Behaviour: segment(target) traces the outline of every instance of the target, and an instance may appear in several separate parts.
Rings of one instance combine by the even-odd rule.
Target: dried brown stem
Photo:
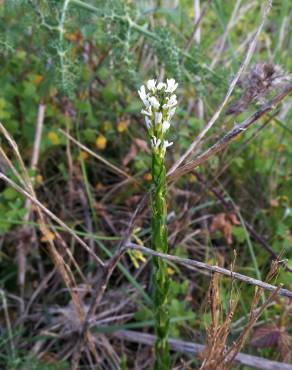
[[[205,127],[200,133],[187,150],[175,163],[171,168],[168,173],[168,175],[173,176],[177,170],[182,164],[198,147],[204,137],[216,122],[227,103],[240,77],[249,63],[250,60],[255,50],[258,38],[261,32],[268,15],[271,9],[272,5],[272,1],[268,0],[266,5],[264,9],[262,19],[258,28],[251,42],[247,51],[244,59],[238,71],[234,77],[222,102],[219,107],[214,114]]]
[[[184,49],[184,52],[188,52],[196,35],[200,25],[206,13],[210,6],[212,0],[208,0],[208,1],[205,5],[194,25],[194,27],[192,31],[192,33],[189,38]]]
[[[139,204],[132,216],[128,226],[127,230],[124,235],[119,244],[117,250],[113,256],[111,257],[102,270],[99,270],[99,279],[96,279],[97,282],[92,292],[92,296],[90,304],[83,326],[81,330],[81,334],[85,333],[88,327],[91,316],[94,314],[97,307],[103,296],[111,276],[117,264],[123,255],[125,251],[125,247],[130,241],[130,237],[134,227],[134,222],[137,216],[142,209],[146,206],[148,198],[146,194],[142,199]]]
[[[207,183],[204,179],[201,173],[195,172],[195,175],[200,183],[202,183],[205,189],[209,189],[221,203],[227,212],[232,212],[236,213],[237,212],[236,208],[234,204],[225,200],[223,195],[213,186]],[[265,238],[258,234],[254,227],[246,221],[244,219],[244,224],[247,230],[252,237],[270,254],[272,258],[277,259],[278,255],[272,248],[268,243]],[[287,271],[292,272],[292,269],[287,265],[285,265],[284,268]]]
[[[137,245],[133,243],[128,243],[127,248],[138,250],[146,254],[155,256],[183,265],[187,267],[195,267],[199,269],[206,270],[211,272],[215,272],[240,281],[262,288],[269,291],[274,292],[279,289],[278,294],[287,297],[292,298],[292,291],[286,290],[288,289],[279,288],[275,286],[253,278],[229,270],[221,267],[207,264],[206,263],[190,259],[182,258],[175,256],[154,251],[151,249]]]
[[[19,186],[13,181],[7,177],[7,176],[0,172],[0,179],[4,180],[4,181],[17,191],[29,199],[38,207],[48,216],[67,231],[74,239],[82,245],[85,249],[94,259],[98,264],[99,265],[103,266],[104,264],[96,255],[84,241],[69,227],[53,213],[48,209],[37,199]],[[46,224],[44,224],[40,226],[44,226]]]
[[[210,157],[226,148],[228,145],[245,131],[255,122],[260,118],[266,114],[271,111],[287,96],[292,93],[292,84],[288,84],[280,93],[273,98],[260,109],[240,124],[237,125],[231,130],[212,146],[200,155],[195,159],[189,162],[183,166],[178,168],[173,172],[168,174],[168,181],[172,182],[193,170],[200,165],[207,161]]]
[[[292,370],[292,365],[269,360],[265,359],[261,357],[253,356],[241,353],[238,353],[235,358],[234,361],[240,364],[263,370]],[[113,336],[122,340],[127,340],[131,342],[144,344],[152,346],[156,339],[155,335],[147,334],[135,331],[122,330],[113,334]],[[179,340],[173,339],[169,339],[169,344],[171,349],[175,351],[183,353],[198,354],[204,350],[205,346],[201,344]]]
[[[91,150],[87,147],[74,138],[68,133],[65,131],[61,129],[58,130],[68,139],[78,146],[83,150],[106,165],[115,173],[116,173],[126,178],[131,181],[136,183],[139,185],[141,184],[134,178],[119,168]]]

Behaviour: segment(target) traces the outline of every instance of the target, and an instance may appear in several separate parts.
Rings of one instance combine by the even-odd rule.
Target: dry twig
[[[287,297],[292,298],[292,292],[286,289],[279,288],[270,284],[264,282],[226,269],[221,267],[207,264],[206,263],[190,259],[182,258],[174,256],[167,254],[156,252],[151,249],[137,245],[133,243],[128,243],[126,247],[131,249],[138,250],[146,254],[155,256],[166,259],[173,262],[183,265],[187,267],[193,267],[204,270],[217,273],[222,274],[228,277],[251,284],[272,292],[278,291],[278,294]]]
[[[292,370],[292,365],[269,360],[265,359],[261,357],[253,356],[241,353],[238,353],[235,358],[235,362],[244,365],[263,370]],[[122,330],[113,334],[114,337],[123,340],[127,340],[131,342],[144,344],[152,346],[155,341],[155,335],[147,334],[135,331]],[[203,351],[205,347],[201,344],[179,340],[173,339],[169,339],[169,343],[171,350],[183,353],[188,353],[192,355],[197,355]]]
[[[287,96],[292,93],[292,84],[288,84],[282,91],[268,102],[261,108],[240,124],[238,124],[219,140],[212,146],[200,155],[195,159],[178,168],[173,172],[169,173],[168,177],[168,181],[170,182],[174,181],[193,170],[197,167],[205,162],[212,156],[217,153],[221,151],[226,147],[234,140],[251,126],[255,122],[260,118],[266,114],[271,111]]]
[[[250,44],[245,57],[238,71],[233,79],[223,100],[219,107],[205,127],[193,142],[188,149],[175,163],[168,172],[168,176],[169,175],[173,177],[176,171],[187,158],[191,155],[201,142],[203,138],[212,127],[215,123],[219,117],[234,89],[240,77],[249,63],[250,60],[254,52],[257,42],[259,36],[272,6],[272,1],[268,0],[268,1],[264,9],[262,19],[258,28]]]

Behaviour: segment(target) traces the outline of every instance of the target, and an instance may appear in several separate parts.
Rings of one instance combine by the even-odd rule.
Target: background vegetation
[[[34,185],[38,200],[74,230],[103,262],[113,254],[127,229],[133,214],[149,187],[151,159],[137,90],[144,81],[154,77],[175,78],[180,83],[177,93],[179,104],[169,138],[175,143],[166,156],[169,168],[190,145],[217,109],[245,55],[250,41],[262,19],[264,2],[256,0],[171,1],[75,0],[0,0],[0,50],[1,58],[0,81],[0,120],[14,139]],[[124,330],[153,333],[151,267],[150,256],[131,249],[122,257],[90,322],[98,359],[75,346],[79,324],[72,290],[77,291],[85,313],[90,305],[91,291],[100,277],[99,265],[61,225],[45,228],[35,206],[3,180],[0,184],[0,305],[0,369],[69,369],[75,360],[80,368],[123,369],[149,369],[153,363],[153,348],[134,339],[128,340],[115,334]],[[181,178],[169,187],[168,220],[170,254],[214,264],[230,268],[236,250],[235,271],[263,281],[270,267],[271,259],[280,254],[292,270],[292,218],[291,135],[291,98],[287,97],[273,112],[262,117],[236,141],[193,172]],[[191,269],[169,262],[167,267],[172,275],[170,305],[171,320],[170,334],[173,338],[204,344],[207,339],[206,327],[212,322],[208,297],[209,273],[197,269]],[[281,362],[291,362],[291,299],[277,296],[254,326],[243,352]],[[243,80],[247,79],[251,66],[263,61],[279,64],[288,76],[292,66],[292,34],[291,29],[292,5],[289,0],[275,0]],[[221,278],[219,304],[222,313],[227,312],[232,296],[238,296],[238,303],[230,329],[229,345],[237,338],[247,321],[254,290],[253,285],[233,283],[227,278]],[[229,116],[226,111],[243,97],[243,90],[237,85],[228,105],[200,147],[201,152],[209,147],[236,124],[258,109],[264,100],[275,94],[275,89],[262,99],[252,101],[242,111]],[[128,239],[138,245],[150,246],[150,220],[149,207],[139,213]],[[0,165],[2,172],[19,184],[19,179],[5,161],[4,152],[22,177],[24,172],[10,144],[2,134]],[[200,368],[199,356],[172,352],[172,368]],[[44,108],[44,120],[37,162],[32,165],[31,158],[35,149],[39,110]],[[291,272],[281,265],[276,281],[291,290]],[[194,4],[200,4],[201,16],[199,23]],[[68,134],[83,144],[83,148],[68,138]],[[52,244],[58,253],[52,259]],[[65,281],[66,271],[73,285]],[[234,369],[248,367],[232,364]]]

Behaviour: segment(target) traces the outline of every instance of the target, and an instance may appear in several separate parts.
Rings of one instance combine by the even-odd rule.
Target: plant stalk
[[[170,370],[170,358],[168,342],[169,324],[169,315],[168,302],[169,284],[170,284],[166,261],[155,256],[153,257],[154,269],[153,277],[154,285],[154,306],[156,339],[155,348],[155,361],[154,370]],[[166,224],[167,216],[166,193],[166,172],[164,160],[164,155],[163,151],[153,151],[152,156],[152,180],[154,185],[154,189],[151,197],[152,213],[152,247],[156,252],[168,253],[167,231]]]

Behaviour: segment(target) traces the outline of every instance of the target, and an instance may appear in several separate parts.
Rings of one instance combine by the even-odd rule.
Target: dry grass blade
[[[68,133],[61,129],[59,131],[68,139],[78,146],[86,152],[106,165],[113,171],[118,174],[139,185],[141,184],[134,178],[125,172],[102,157],[94,152],[84,145],[74,138]]]
[[[232,319],[237,303],[233,298],[232,293],[229,302],[229,308],[225,318],[220,325],[218,317],[221,316],[222,309],[220,303],[220,294],[219,275],[215,274],[212,278],[210,286],[211,315],[212,319],[210,327],[207,330],[207,340],[205,348],[201,355],[203,361],[200,370],[225,370],[229,369],[246,340],[253,326],[260,317],[267,306],[274,300],[280,289],[279,287],[273,292],[269,296],[261,307],[257,309],[261,296],[264,290],[263,288],[257,288],[254,295],[251,305],[247,323],[236,341],[228,349],[228,336],[231,330]],[[269,273],[266,280],[270,281],[277,273],[278,269],[278,264],[273,262]],[[215,306],[217,310],[213,310]]]
[[[13,335],[12,331],[12,327],[8,309],[6,296],[5,292],[1,289],[0,290],[0,295],[4,312],[4,316],[7,328],[10,346],[12,357],[15,358],[15,347]]]
[[[29,199],[38,207],[48,216],[63,228],[90,254],[99,265],[103,266],[104,264],[102,260],[97,256],[83,240],[69,227],[60,219],[33,196],[26,191],[20,187],[13,181],[7,177],[7,176],[0,172],[0,179],[4,180],[4,181],[17,191]],[[44,227],[46,223],[44,223],[40,226]]]
[[[45,104],[40,103],[38,108],[38,112],[36,124],[35,136],[32,154],[31,163],[31,167],[33,171],[36,171],[38,163],[42,133],[45,115]],[[31,245],[27,246],[24,244],[30,244],[25,241],[21,238],[18,249],[18,261],[19,267],[18,272],[19,278],[18,278],[21,288],[23,297],[26,274],[26,264],[27,254],[29,253],[32,246]],[[31,216],[31,201],[28,199],[26,199],[25,206],[27,212],[24,218],[24,222],[26,223],[30,220]],[[28,236],[33,234],[33,228],[25,224],[19,234],[29,235]],[[34,179],[32,178],[30,190],[33,188]]]
[[[217,153],[221,151],[251,126],[255,122],[261,117],[267,113],[271,111],[287,96],[292,93],[292,84],[288,84],[283,90],[260,109],[240,124],[237,125],[212,146],[192,161],[191,161],[171,172],[168,176],[168,181],[170,182],[174,181],[193,170],[197,167],[205,162],[212,156]]]
[[[203,361],[200,370],[225,370],[225,365],[221,363],[225,355],[228,336],[230,332],[232,319],[237,305],[237,299],[230,297],[228,311],[222,323],[220,322],[222,319],[222,310],[220,298],[221,297],[220,290],[220,275],[216,273],[212,275],[210,286],[209,295],[211,311],[211,324],[209,328],[207,328],[207,338],[204,350],[200,355]]]
[[[190,259],[174,256],[167,254],[156,252],[151,249],[137,245],[133,243],[128,243],[124,250],[128,248],[141,251],[146,254],[155,256],[166,259],[173,262],[183,265],[190,268],[196,267],[196,268],[209,271],[213,273],[218,273],[237,280],[242,281],[255,286],[262,288],[271,292],[277,292],[277,294],[290,298],[292,298],[292,291],[275,286],[267,283],[229,270],[221,267],[217,266],[210,265],[205,263]]]
[[[235,358],[234,361],[239,364],[251,367],[251,369],[272,370],[292,370],[292,365],[284,363],[273,361],[260,357],[250,355],[242,353],[238,353]],[[117,332],[113,334],[114,337],[122,340],[126,340],[134,343],[138,343],[146,345],[152,346],[155,341],[155,336],[153,335],[140,332],[136,331],[123,330]],[[171,350],[192,355],[197,355],[204,350],[204,345],[196,343],[173,339],[169,339],[169,343]]]
[[[185,52],[188,52],[191,46],[194,39],[196,39],[196,38],[198,34],[198,30],[203,19],[206,13],[210,6],[212,0],[208,0],[204,7],[198,16],[196,15],[194,27],[190,36],[188,40],[184,49]],[[194,7],[198,7],[195,1],[195,3]]]
[[[41,140],[45,115],[45,110],[46,106],[42,103],[39,104],[38,113],[36,127],[35,137],[33,149],[31,162],[31,166],[34,171],[36,170],[39,158]]]
[[[195,151],[202,140],[207,133],[212,127],[215,123],[219,117],[222,111],[226,105],[240,77],[249,63],[252,56],[255,50],[258,38],[261,32],[268,15],[271,9],[272,5],[272,1],[268,0],[266,5],[264,9],[262,19],[258,28],[249,46],[248,50],[242,63],[238,71],[233,79],[223,100],[221,104],[210,120],[205,127],[198,136],[193,142],[187,150],[175,163],[168,172],[168,175],[173,175],[175,172],[188,157]]]
[[[203,185],[204,189],[210,190],[223,206],[226,212],[236,214],[237,210],[235,204],[231,202],[225,200],[224,194],[220,194],[222,193],[211,183],[209,185],[200,172],[194,172],[194,174],[200,183]],[[273,259],[277,259],[278,255],[268,243],[266,239],[256,231],[254,227],[251,224],[244,220],[245,227],[253,238],[270,254]],[[291,273],[292,272],[292,268],[289,267],[287,263],[283,266],[285,270]],[[270,121],[266,121],[264,125],[265,125]]]
[[[27,169],[21,156],[17,144],[13,138],[9,133],[1,122],[0,123],[0,129],[5,138],[6,139],[13,150],[14,154],[22,172],[22,177],[19,173],[16,175],[17,171],[15,172],[14,173],[19,180],[20,182],[25,184],[25,188],[32,193],[34,193],[33,185],[29,175]]]
[[[36,205],[36,209],[39,219],[40,230],[45,237],[49,232],[43,212],[48,215],[61,225],[74,237],[75,233],[71,229],[38,201],[35,194],[33,184],[19,151],[17,144],[2,124],[0,122],[0,130],[12,148],[21,169],[23,177],[20,174],[16,177],[23,180],[22,181],[26,190],[23,189],[1,172],[0,177],[8,184],[20,193],[24,195],[27,199]],[[51,257],[71,295],[80,322],[83,322],[85,315],[82,303],[76,289],[76,284],[74,276],[70,268],[66,263],[62,255],[57,250],[55,246],[54,241],[49,238],[47,241]],[[85,243],[76,235],[77,238],[87,247]],[[42,111],[38,118],[43,118]]]

